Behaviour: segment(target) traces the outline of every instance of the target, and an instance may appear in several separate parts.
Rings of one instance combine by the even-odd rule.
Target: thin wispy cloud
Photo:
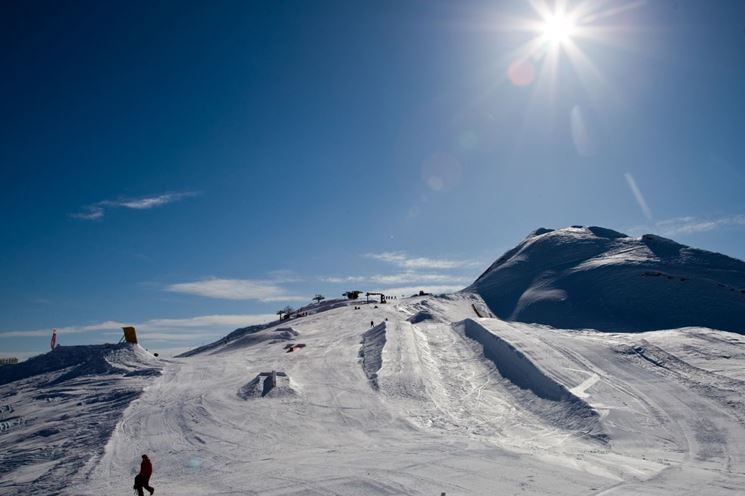
[[[341,276],[343,277],[335,276],[329,276],[327,277],[322,277],[321,280],[322,282],[335,284],[350,283],[358,283],[367,282],[368,278],[361,276]]]
[[[160,341],[183,341],[208,337],[218,337],[236,328],[251,325],[268,322],[276,319],[276,314],[218,314],[214,315],[196,316],[191,318],[151,319],[139,323],[129,322],[122,322],[111,320],[85,325],[56,327],[60,339],[66,335],[88,333],[99,333],[114,334],[109,331],[120,332],[122,327],[129,326],[135,326],[139,335],[144,338]],[[0,338],[49,336],[52,331],[47,329],[0,331]]]
[[[648,220],[652,220],[652,213],[635,179],[632,174],[627,172],[624,176],[630,189],[636,200],[640,208]]]
[[[405,272],[400,274],[380,275],[376,275],[371,278],[372,282],[378,284],[395,285],[415,283],[438,284],[457,284],[470,282],[468,278],[461,276],[446,274],[428,273]]]
[[[459,260],[423,257],[412,257],[403,252],[393,252],[369,253],[363,255],[367,258],[391,264],[404,269],[415,270],[440,269],[450,269],[472,267],[477,264],[471,260]]]
[[[382,292],[387,295],[396,296],[406,296],[406,297],[418,294],[420,290],[433,294],[452,293],[464,289],[465,285],[434,285],[432,286],[409,286],[397,287],[375,288],[371,291],[378,292]]]
[[[268,321],[276,317],[274,314],[215,314],[188,318],[152,319],[147,321],[143,324],[145,328],[150,330],[173,328],[187,328],[206,327],[223,326],[227,327],[249,325]]]
[[[745,227],[745,214],[739,214],[737,215],[731,215],[715,218],[702,218],[691,216],[682,217],[664,220],[658,222],[650,226],[637,226],[628,230],[635,235],[651,232],[660,234],[664,236],[674,236],[694,234],[728,228],[741,228]]]
[[[470,278],[459,275],[436,273],[423,273],[412,271],[405,271],[405,272],[393,274],[378,274],[370,276],[323,277],[321,281],[329,283],[361,283],[385,285],[396,285],[417,283],[424,284],[467,284],[471,282]]]
[[[92,205],[84,207],[82,211],[70,214],[70,217],[77,219],[84,220],[99,220],[103,218],[105,212],[104,208],[97,205]]]
[[[472,282],[473,278],[462,270],[457,270],[450,272],[454,269],[470,269],[480,266],[478,262],[471,260],[443,258],[420,257],[412,256],[402,251],[389,251],[377,253],[365,253],[363,257],[385,263],[403,270],[388,274],[377,274],[366,276],[353,275],[345,276],[329,276],[321,278],[323,282],[335,284],[358,284],[376,288],[388,294],[398,294],[417,293],[421,290],[432,292],[450,292],[460,290]]]
[[[197,281],[173,284],[166,287],[167,291],[178,293],[188,294],[217,299],[238,300],[255,300],[265,302],[290,301],[299,301],[310,300],[305,296],[287,294],[287,290],[274,281],[243,279],[228,279],[210,278]]]
[[[136,210],[145,210],[154,208],[177,202],[190,197],[198,196],[201,193],[195,192],[167,192],[156,195],[137,198],[127,198],[116,200],[105,200],[83,207],[81,211],[69,215],[73,218],[93,221],[103,219],[107,210],[110,209],[122,208]]]
[[[267,274],[269,279],[273,282],[278,283],[294,283],[303,282],[303,278],[296,273],[296,272],[292,270],[283,269],[281,270],[277,270],[271,271]]]

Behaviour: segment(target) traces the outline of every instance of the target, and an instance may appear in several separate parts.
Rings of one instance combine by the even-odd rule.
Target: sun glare
[[[555,44],[563,43],[569,40],[575,29],[574,23],[569,17],[562,15],[551,15],[545,19],[545,22],[543,26],[543,35],[545,39]]]
[[[589,102],[595,106],[606,105],[617,100],[619,92],[603,74],[599,66],[591,59],[589,50],[593,44],[593,52],[598,53],[601,47],[623,47],[628,34],[633,27],[629,22],[634,20],[626,14],[645,5],[645,0],[524,0],[530,7],[530,16],[513,18],[505,25],[505,29],[527,32],[530,36],[523,44],[516,47],[507,57],[506,76],[513,86],[522,88],[533,87],[532,102],[545,101],[552,105],[557,98],[559,74],[562,70],[566,76],[573,71],[576,83],[586,91]],[[592,153],[591,133],[586,122],[587,118],[582,108],[575,104],[576,109],[571,119],[580,154],[588,155]],[[621,16],[615,22],[611,19]]]

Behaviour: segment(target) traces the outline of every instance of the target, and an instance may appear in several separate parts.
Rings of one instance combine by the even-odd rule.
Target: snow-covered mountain
[[[737,321],[742,274],[742,262],[649,236],[637,240],[600,228],[572,228],[555,231],[539,230],[487,270],[468,290],[449,295],[411,297],[384,304],[335,299],[303,308],[301,317],[237,329],[215,342],[171,360],[158,360],[137,345],[62,347],[24,363],[0,368],[0,494],[11,496],[29,494],[83,496],[129,494],[141,455],[146,452],[153,462],[156,494],[253,495],[528,495],[740,495],[745,491],[745,335],[703,327],[642,331],[667,325],[668,319],[715,318],[707,309],[718,308],[724,325]],[[612,290],[597,281],[610,277],[624,298],[646,297],[646,303],[681,293],[680,301],[696,296],[708,299],[704,317],[677,301],[661,310],[677,309],[673,317],[644,314],[643,327],[629,327],[638,314],[628,302],[603,315],[584,300],[599,291],[608,299]],[[572,311],[572,319],[605,321],[604,330],[566,329],[499,319],[508,308]],[[609,332],[620,327],[635,332]]]
[[[557,230],[538,229],[492,264],[467,290],[479,294],[497,317],[506,320],[546,324],[560,328],[588,328],[616,331],[635,331],[700,326],[743,333],[745,329],[745,262],[719,254],[688,247],[662,237],[651,235],[634,238],[605,228],[576,226]]]

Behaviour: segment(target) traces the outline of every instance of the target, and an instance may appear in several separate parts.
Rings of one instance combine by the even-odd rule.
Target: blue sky
[[[117,341],[123,324],[137,324],[145,347],[166,353],[207,342],[235,328],[264,320],[286,304],[300,306],[318,291],[331,298],[348,289],[385,289],[396,295],[418,288],[443,291],[467,286],[488,264],[538,226],[601,225],[636,235],[652,231],[698,247],[745,259],[745,153],[742,140],[745,127],[745,3],[660,0],[617,2],[420,1],[400,2],[4,2],[0,8],[0,140],[0,355],[23,357],[47,351],[51,328],[58,328],[62,345]],[[573,25],[564,38],[548,36],[544,25],[557,11]]]

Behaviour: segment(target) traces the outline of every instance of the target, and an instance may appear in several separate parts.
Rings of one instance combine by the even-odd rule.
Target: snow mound
[[[414,324],[425,322],[429,322],[432,323],[441,322],[441,319],[437,317],[437,307],[434,302],[437,298],[431,300],[427,299],[419,301],[411,306],[411,309],[416,312],[407,321]],[[440,298],[448,300],[449,295],[442,295]]]
[[[282,328],[277,328],[273,330],[274,334],[273,339],[278,340],[290,340],[300,335],[300,333],[296,330],[291,327],[280,327]]]
[[[143,374],[159,374],[158,360],[139,346],[126,343],[120,344],[85,345],[77,346],[59,346],[45,354],[34,357],[20,363],[0,368],[0,385],[49,373],[62,372],[55,377],[49,377],[48,385],[59,384],[66,381],[89,375],[128,374],[132,375]]]
[[[425,310],[420,310],[415,314],[408,319],[408,322],[415,324],[427,321],[434,321],[437,319],[432,312]]]
[[[277,372],[274,376],[270,373],[265,373],[259,374],[253,379],[241,387],[238,392],[238,396],[244,400],[267,397],[273,398],[293,396],[297,394],[291,384],[289,377],[284,372]]]
[[[719,254],[692,248],[662,237],[649,234],[636,239],[607,228],[575,226],[558,230],[538,229],[492,264],[466,291],[479,294],[495,315],[502,319],[532,323],[540,323],[562,328],[591,328],[610,331],[643,331],[698,326],[745,333],[745,262]]]

